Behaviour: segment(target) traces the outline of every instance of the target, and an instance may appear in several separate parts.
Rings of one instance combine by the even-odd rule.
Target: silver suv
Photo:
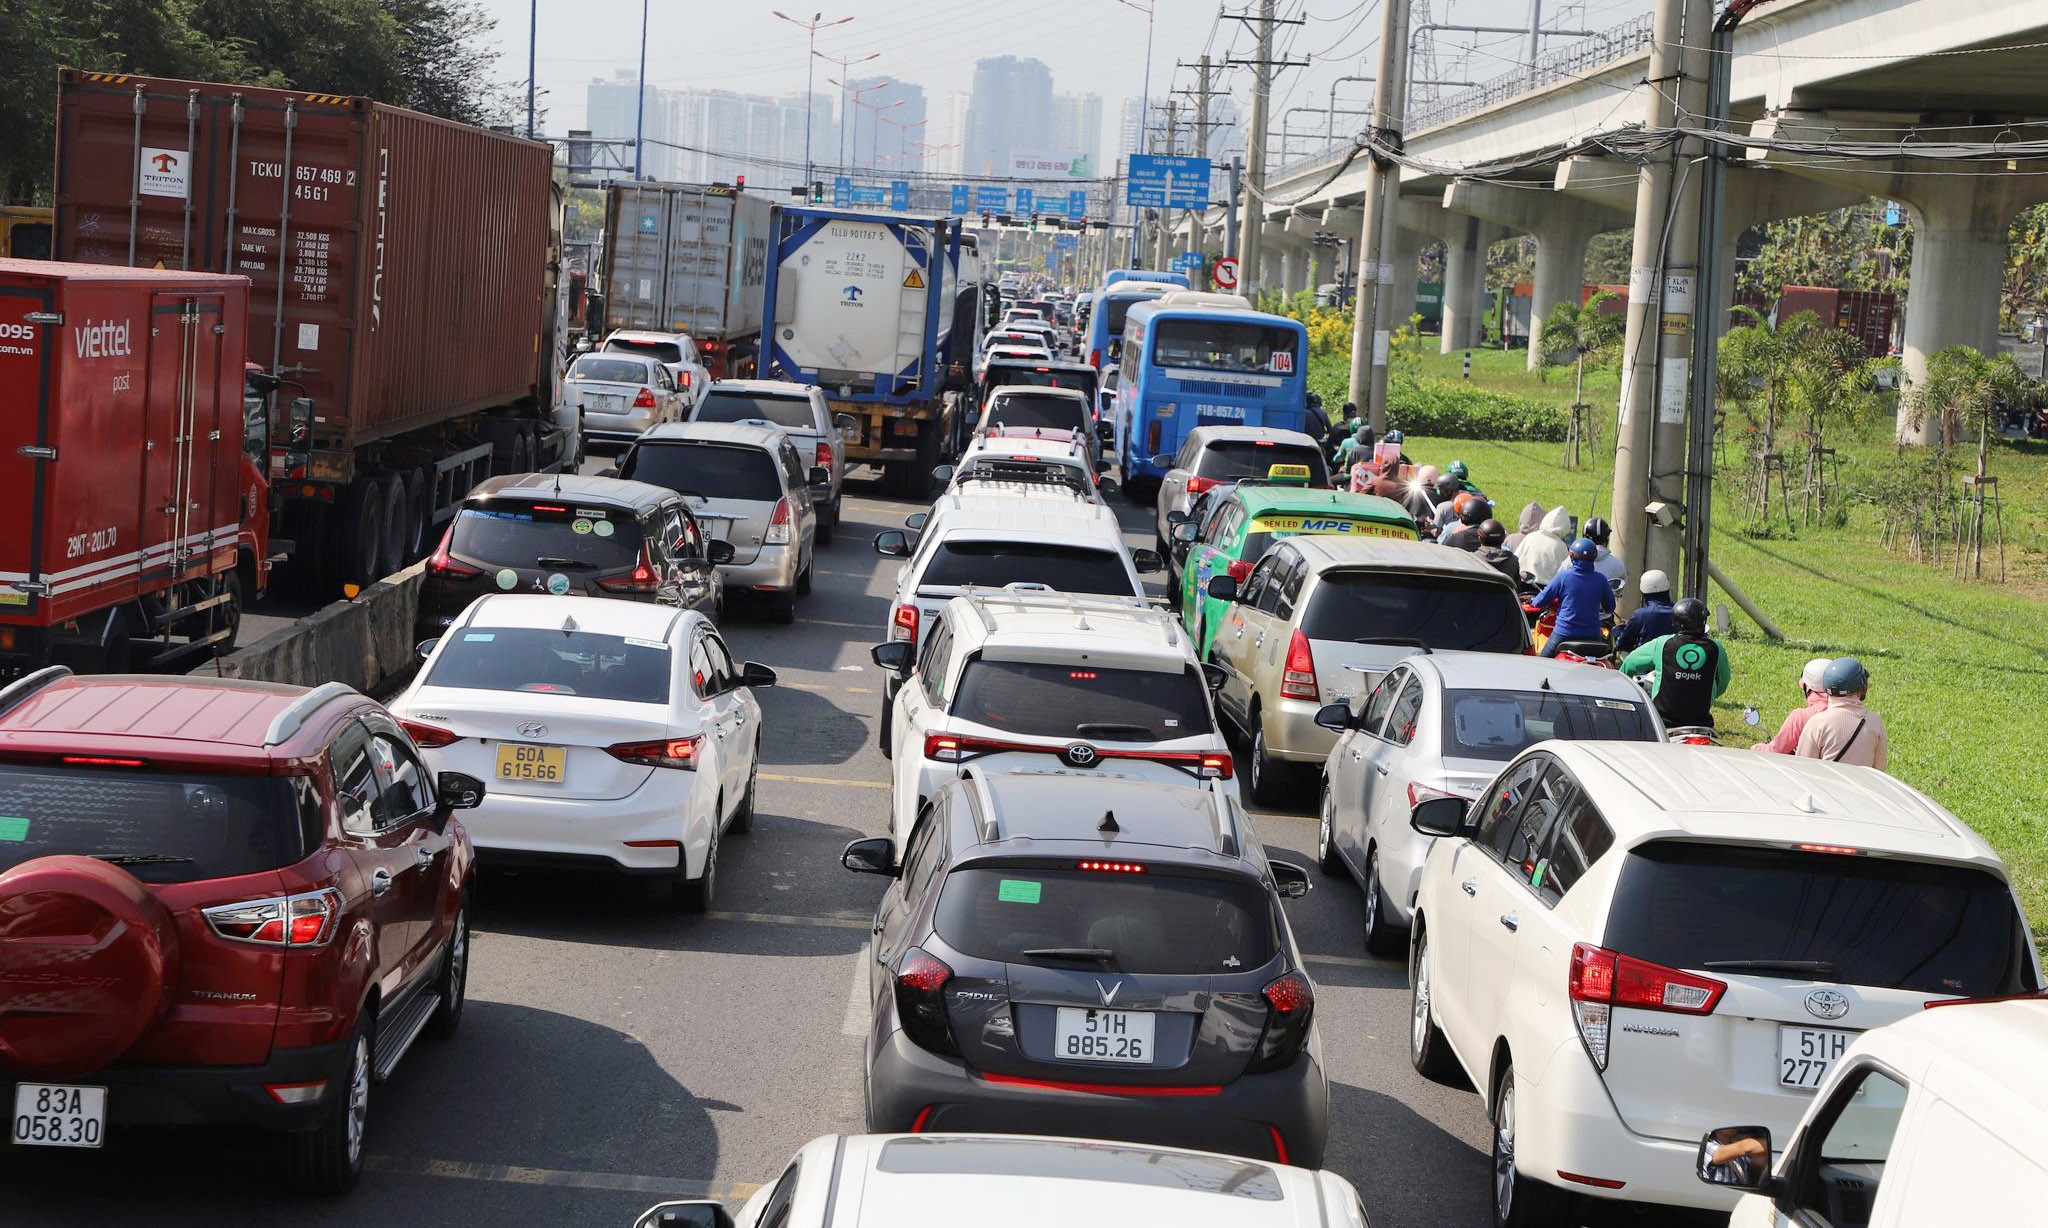
[[[689,421],[705,423],[745,423],[778,428],[788,435],[805,464],[826,471],[826,481],[810,484],[818,521],[818,542],[829,543],[840,520],[843,484],[847,464],[844,431],[858,429],[851,414],[834,415],[820,387],[788,381],[732,379],[716,381],[690,414]]]

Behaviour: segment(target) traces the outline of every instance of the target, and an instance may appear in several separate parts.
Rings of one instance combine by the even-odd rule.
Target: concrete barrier
[[[416,564],[363,590],[354,600],[334,603],[220,659],[218,668],[223,676],[307,686],[338,680],[371,695],[415,665],[415,621],[424,564]]]

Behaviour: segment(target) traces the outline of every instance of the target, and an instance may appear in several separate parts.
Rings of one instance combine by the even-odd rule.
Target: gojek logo
[[[1691,671],[1700,671],[1705,667],[1708,655],[1704,646],[1697,644],[1683,644],[1677,649],[1674,660],[1680,669]]]

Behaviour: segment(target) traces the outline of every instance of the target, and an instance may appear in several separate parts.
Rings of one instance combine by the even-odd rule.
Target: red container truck
[[[245,442],[244,374],[249,282],[245,277],[0,258],[0,416],[0,623],[0,681],[52,663],[99,672],[171,667],[232,645],[246,585],[263,582],[255,562],[267,556],[268,487],[262,436]]]
[[[59,74],[54,246],[59,259],[97,264],[239,273],[251,279],[247,358],[277,386],[269,425],[277,555],[323,596],[383,576],[424,553],[469,487],[491,473],[544,469],[575,462],[575,425],[555,418],[565,328],[559,272],[561,208],[549,146],[352,97],[68,70]]]

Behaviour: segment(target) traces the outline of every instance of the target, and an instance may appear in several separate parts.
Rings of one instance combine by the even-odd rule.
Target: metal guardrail
[[[1469,88],[1412,108],[1403,127],[1412,134],[1560,81],[1579,78],[1648,47],[1653,41],[1652,14],[1646,13],[1593,37],[1578,40],[1542,54],[1533,66],[1520,67]],[[1350,151],[1355,141],[1350,135],[1331,141],[1318,151],[1286,162],[1269,173],[1269,180],[1284,179],[1334,163]]]

